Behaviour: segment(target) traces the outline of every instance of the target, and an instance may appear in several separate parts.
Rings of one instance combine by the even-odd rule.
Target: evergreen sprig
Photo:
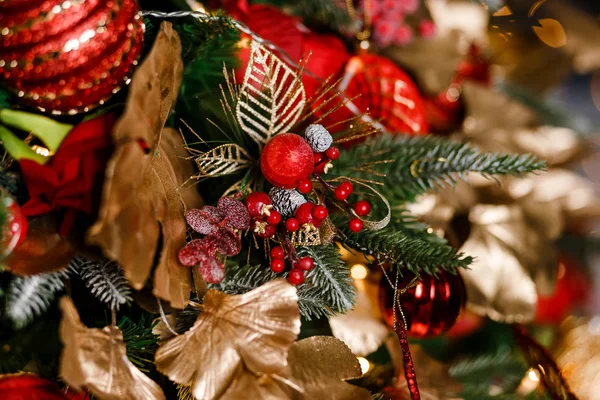
[[[159,337],[152,332],[155,325],[152,315],[144,312],[137,323],[126,316],[121,319],[118,325],[123,334],[123,339],[126,345],[127,358],[142,371],[148,373],[154,369],[154,354],[158,347]]]
[[[340,235],[340,241],[349,247],[371,256],[379,263],[390,262],[393,267],[398,267],[416,274],[424,273],[434,275],[440,270],[454,272],[458,268],[465,268],[472,262],[472,258],[464,255],[451,246],[431,240],[407,236],[403,231],[396,231],[388,228],[376,231],[365,230],[355,233],[347,229],[342,231]]]
[[[121,268],[116,262],[107,259],[103,260],[87,260],[77,255],[72,261],[70,265],[71,269],[77,272],[86,286],[97,299],[107,304],[112,309],[118,310],[120,306],[130,303],[132,299],[131,295],[132,291],[125,277]]]
[[[49,308],[57,293],[64,289],[64,282],[68,277],[66,270],[52,273],[45,273],[24,277],[14,277],[10,283],[7,292],[6,314],[12,322],[15,329],[21,329],[29,324],[36,316],[40,316]]]
[[[300,17],[304,23],[312,27],[327,27],[333,30],[345,32],[351,27],[353,21],[343,0],[300,0],[291,2],[283,0],[267,0],[266,2],[280,7],[285,6],[291,13]]]
[[[384,184],[380,191],[386,196],[413,202],[417,196],[427,192],[456,184],[459,179],[465,180],[468,172],[477,172],[488,178],[494,175],[520,175],[545,169],[546,164],[531,155],[518,155],[481,152],[464,143],[455,142],[433,136],[417,137],[394,136],[387,134],[381,134],[348,151],[344,151],[336,162],[331,175],[345,176],[380,181]]]

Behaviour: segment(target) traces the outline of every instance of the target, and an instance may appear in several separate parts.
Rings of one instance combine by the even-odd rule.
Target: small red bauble
[[[306,194],[310,192],[312,190],[313,186],[312,182],[308,179],[303,179],[299,181],[297,189],[300,193]]]
[[[360,219],[356,218],[354,218],[350,220],[349,225],[349,229],[354,232],[359,232],[361,231],[363,227],[363,223]]]
[[[338,200],[342,201],[347,199],[350,195],[352,193],[348,191],[343,189],[341,185],[337,187],[334,192],[334,197]]]
[[[272,204],[270,197],[266,193],[262,192],[253,192],[247,196],[244,203],[251,217],[257,217],[261,216],[265,214],[265,210],[270,209],[266,206],[271,206]]]
[[[453,326],[466,300],[466,291],[463,281],[460,276],[441,271],[436,279],[429,275],[422,275],[422,280],[413,287],[406,290],[399,298],[400,305],[406,319],[408,335],[420,338],[436,336],[441,334]],[[383,277],[380,283],[379,292],[379,303],[386,323],[393,329],[393,309],[395,288],[390,287],[389,282]],[[406,288],[414,278],[413,274],[407,273],[398,284],[398,291]],[[401,316],[400,312],[396,309],[396,317]]]
[[[281,214],[278,212],[274,210],[270,210],[270,214],[267,216],[266,220],[268,224],[273,225],[278,225],[281,220]]]
[[[282,247],[280,246],[275,246],[277,247],[273,247],[270,252],[270,255],[272,259],[283,259],[285,255],[285,253]]]
[[[340,152],[338,148],[334,147],[330,147],[330,148],[326,150],[325,155],[329,160],[335,160],[339,158]]]
[[[328,214],[328,211],[326,207],[322,205],[316,205],[312,210],[311,215],[312,213],[313,218],[319,221],[322,221],[327,218]]]
[[[304,281],[304,275],[303,271],[297,268],[293,268],[289,273],[288,276],[288,280],[291,284],[296,286],[302,284]]]
[[[305,256],[307,257],[302,257],[297,260],[294,266],[299,269],[305,271],[309,271],[313,269],[314,265],[314,261],[311,257]]]
[[[280,273],[284,271],[285,269],[285,264],[283,259],[275,259],[271,261],[270,266],[271,270],[275,273]]]
[[[354,192],[353,191],[353,187],[352,183],[351,183],[347,181],[343,181],[339,186],[341,189],[350,193]]]
[[[75,392],[69,389],[62,388],[53,382],[30,373],[20,373],[16,374],[8,374],[0,376],[0,398],[8,400],[29,400],[33,399],[52,400],[89,400],[89,396],[84,392]]]
[[[332,165],[329,160],[323,160],[315,166],[314,171],[315,175],[321,175],[328,172],[327,171],[332,167]]]
[[[300,225],[304,225],[304,224],[313,222],[314,220],[312,213],[313,208],[316,207],[314,203],[307,202],[298,207],[295,212],[294,216],[298,221]]]
[[[314,163],[314,156],[311,148],[304,138],[298,135],[291,133],[285,133],[274,136],[264,147],[260,157],[260,164],[264,177],[272,184],[277,187],[284,188],[296,188],[300,180],[308,178],[313,171]]]
[[[316,165],[320,163],[324,160],[324,153],[320,153],[314,153],[313,156],[314,161],[314,165]]]
[[[360,200],[354,204],[353,208],[355,212],[358,216],[364,216],[368,215],[371,209],[370,203],[364,200]]]
[[[9,255],[26,237],[28,225],[27,220],[17,202],[7,194],[0,194],[1,206],[5,209],[6,217],[5,225],[1,228],[1,243],[3,251],[0,257]]]
[[[290,232],[294,232],[298,230],[300,226],[299,221],[295,218],[288,218],[285,223],[286,229]]]

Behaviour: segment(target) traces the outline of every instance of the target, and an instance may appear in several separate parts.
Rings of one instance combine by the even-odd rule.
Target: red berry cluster
[[[251,228],[256,236],[263,238],[271,238],[275,235],[278,226],[281,221],[281,214],[274,209],[270,198],[265,192],[253,192],[246,197],[245,201],[245,205],[252,219],[251,224]]]
[[[316,230],[328,216],[328,209],[323,205],[318,205],[311,202],[307,202],[298,207],[295,212],[293,218],[289,218],[286,222],[286,229],[290,232],[294,232],[301,228],[307,231]]]
[[[326,174],[329,169],[333,167],[332,161],[334,161],[339,158],[340,152],[338,148],[332,146],[328,148],[325,152],[314,153],[314,162],[315,166],[313,172],[313,174],[317,175]]]
[[[293,255],[292,268],[288,274],[288,281],[294,285],[301,285],[304,281],[304,273],[314,269],[314,260],[308,256],[297,258]],[[270,266],[273,272],[278,274],[283,272],[285,269],[285,251],[281,246],[272,247],[270,254],[271,258],[271,262]]]

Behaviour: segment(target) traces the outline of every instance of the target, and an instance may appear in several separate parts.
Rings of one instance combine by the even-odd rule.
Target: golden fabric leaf
[[[127,358],[125,344],[123,340],[122,333],[116,326],[108,326],[102,329],[91,329],[84,326],[81,322],[78,314],[70,298],[65,297],[60,300],[60,305],[63,315],[60,327],[60,336],[64,345],[60,363],[60,374],[66,383],[79,391],[85,387],[101,400],[142,399],[147,400],[164,400],[165,396],[159,386],[135,367]]]
[[[202,399],[217,399],[226,391],[243,367],[254,373],[268,374],[278,372],[287,365],[287,350],[299,334],[300,322],[296,289],[284,280],[276,279],[247,293],[233,296],[212,289],[207,292],[201,306],[202,311],[193,327],[184,334],[175,337],[160,346],[155,357],[157,368],[175,382],[186,385],[191,384],[193,396]]]
[[[557,20],[550,18],[544,18],[538,20],[539,26],[533,25],[532,28],[537,37],[544,43],[549,46],[554,48],[558,48],[566,45],[567,39],[565,31],[561,24]]]
[[[185,245],[186,224],[184,219],[185,207],[198,207],[202,201],[193,189],[182,187],[183,183],[193,175],[193,163],[185,159],[187,155],[180,135],[172,129],[162,129],[176,98],[182,75],[181,46],[179,38],[169,22],[163,22],[152,49],[133,77],[124,114],[117,123],[113,132],[114,141],[117,145],[112,157],[108,163],[98,219],[86,234],[89,244],[100,246],[108,257],[119,262],[132,286],[138,290],[142,288],[149,276],[157,251],[160,255],[155,275],[153,294],[168,301],[173,307],[182,308],[188,303],[191,284],[191,272],[179,263],[176,252]],[[157,249],[161,233],[163,238],[162,250]],[[147,155],[140,142],[149,148]]]
[[[324,398],[331,400],[366,400],[371,399],[369,391],[345,382],[346,380],[359,378],[362,374],[357,358],[343,342],[332,337],[324,336],[315,336],[296,342],[290,347],[287,361],[288,367],[271,375],[256,375],[247,370],[242,372],[220,400],[235,400],[243,398],[277,400],[287,399],[300,400],[310,400]]]
[[[552,241],[540,234],[527,218],[519,206],[514,204],[510,206],[504,205],[477,205],[470,210],[471,234],[460,251],[476,258],[470,269],[461,271],[467,291],[468,306],[475,312],[503,322],[527,322],[533,318],[537,299],[536,289],[544,294],[552,291],[557,269],[557,263]]]
[[[356,303],[353,309],[343,314],[339,314],[330,318],[329,322],[333,335],[344,342],[349,347],[352,352],[358,356],[366,356],[376,351],[383,343],[389,331],[386,325],[382,322],[382,318],[379,310],[377,298],[378,292],[378,284],[369,280],[369,276],[365,279],[355,279],[354,283],[357,289]]]

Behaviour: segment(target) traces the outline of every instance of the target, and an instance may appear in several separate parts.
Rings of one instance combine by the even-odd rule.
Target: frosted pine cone
[[[279,212],[283,216],[289,217],[293,215],[296,209],[301,205],[307,202],[303,195],[294,189],[285,189],[274,187],[269,191],[269,196],[273,204],[274,209]]]
[[[305,138],[311,147],[314,152],[324,152],[332,145],[333,139],[331,135],[326,128],[321,125],[317,124],[311,124],[306,128],[305,133]]]

